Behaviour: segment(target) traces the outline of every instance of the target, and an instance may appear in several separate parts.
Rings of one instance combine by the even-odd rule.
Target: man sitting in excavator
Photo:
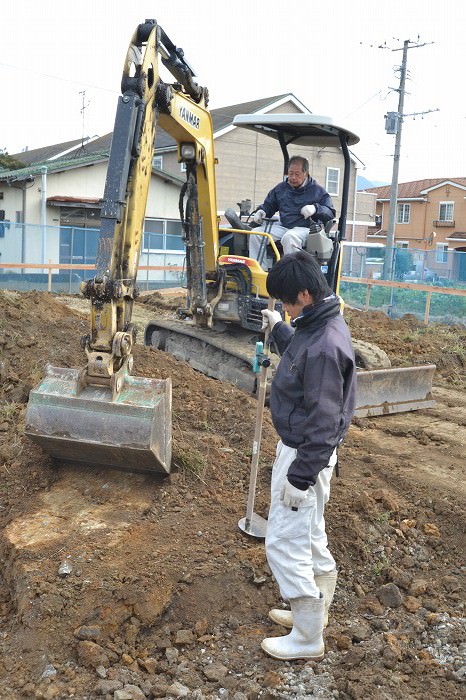
[[[263,203],[257,209],[253,215],[253,221],[261,227],[256,230],[267,231],[275,241],[281,241],[284,254],[292,253],[304,247],[311,224],[325,224],[334,219],[336,212],[331,198],[327,191],[312,178],[309,173],[309,162],[305,157],[296,155],[290,158],[288,167],[287,178],[275,186],[267,195]],[[251,235],[249,243],[249,255],[263,264],[266,237],[258,235]],[[278,211],[280,220],[272,222],[264,222],[265,218],[269,219]]]

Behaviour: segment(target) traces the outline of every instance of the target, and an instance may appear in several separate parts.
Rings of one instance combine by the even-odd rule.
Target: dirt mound
[[[174,471],[169,478],[52,463],[48,456],[24,437],[24,415],[29,389],[41,378],[46,361],[59,366],[81,366],[85,360],[78,341],[88,328],[85,318],[48,294],[1,292],[0,297],[0,461],[2,472],[0,511],[2,570],[0,581],[0,699],[18,699],[191,697],[196,698],[293,698],[305,694],[323,698],[390,698],[463,697],[464,659],[462,536],[459,523],[464,522],[464,445],[466,441],[466,399],[452,385],[460,387],[464,356],[455,347],[465,340],[458,329],[417,325],[411,318],[393,322],[382,315],[347,312],[353,333],[379,344],[390,354],[395,350],[400,363],[443,361],[435,409],[355,422],[340,453],[341,477],[335,480],[327,518],[331,546],[339,565],[339,583],[326,634],[327,655],[322,663],[281,664],[261,654],[260,639],[284,631],[267,620],[268,609],[280,600],[265,559],[263,542],[244,536],[237,523],[245,515],[256,401],[229,385],[207,378],[162,352],[137,345],[135,353],[135,374],[173,380]],[[267,515],[270,470],[277,436],[266,410],[255,511]],[[180,302],[151,294],[147,303],[155,309]]]
[[[180,289],[179,293],[167,295],[159,291],[143,293],[138,299],[138,304],[141,304],[148,308],[153,309],[159,313],[165,310],[167,311],[176,312],[177,309],[186,307],[187,300],[186,299],[186,295]]]
[[[461,389],[466,388],[466,327],[436,324],[426,325],[411,315],[407,315],[400,319],[391,320],[382,312],[364,312],[353,309],[344,311],[353,337],[376,344],[387,353],[394,367],[427,364],[431,363],[437,365],[436,382],[449,384]]]

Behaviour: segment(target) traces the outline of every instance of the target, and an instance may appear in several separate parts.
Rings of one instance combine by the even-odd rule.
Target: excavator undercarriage
[[[256,342],[260,342],[261,335],[247,330],[235,328],[229,332],[223,326],[221,330],[211,329],[201,329],[185,321],[178,320],[156,319],[147,325],[145,333],[145,344],[160,349],[189,364],[195,369],[213,378],[230,382],[248,393],[256,394],[258,374],[253,371],[256,351]],[[352,339],[358,368],[355,417],[368,417],[409,411],[432,407],[435,403],[432,397],[432,382],[436,365],[392,368],[389,359],[381,349],[366,342]],[[271,376],[273,376],[273,367],[278,358],[273,353],[270,357],[272,363]]]

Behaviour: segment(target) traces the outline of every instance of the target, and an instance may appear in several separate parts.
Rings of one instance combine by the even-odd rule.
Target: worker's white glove
[[[260,224],[259,225],[263,223],[263,220],[266,216],[266,212],[262,209],[258,209],[253,215],[253,220],[256,224]]]
[[[263,309],[261,313],[263,317],[262,322],[262,330],[265,331],[268,326],[271,332],[274,326],[279,322],[283,320],[281,315],[279,311],[275,310]]]
[[[308,204],[303,207],[300,212],[302,216],[306,219],[307,219],[313,216],[316,212],[316,206],[313,204]]]
[[[308,495],[309,489],[301,490],[295,487],[286,479],[282,487],[280,495],[280,499],[286,507],[294,508],[298,508],[302,506]]]

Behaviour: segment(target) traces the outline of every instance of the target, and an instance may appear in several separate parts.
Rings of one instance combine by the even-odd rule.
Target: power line
[[[82,87],[82,86],[115,94],[120,94],[119,90],[114,90],[107,88],[90,84],[83,81],[78,81],[50,74],[35,70],[31,70],[29,67],[25,68],[11,64],[0,62],[0,66],[6,67],[11,69],[23,71],[29,74],[34,74],[68,83],[77,85]]]

